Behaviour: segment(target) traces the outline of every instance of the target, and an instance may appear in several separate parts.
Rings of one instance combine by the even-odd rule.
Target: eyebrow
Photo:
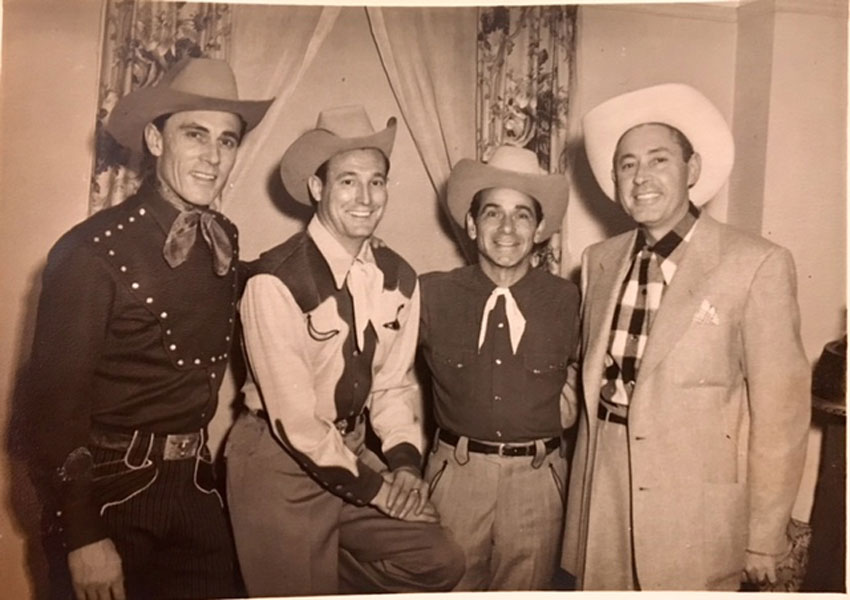
[[[205,126],[195,122],[185,123],[179,126],[181,130],[197,130],[202,131],[206,133],[211,133],[209,128]],[[231,130],[224,130],[221,135],[224,136],[232,137],[238,141],[240,137],[239,133]]]
[[[480,212],[488,208],[495,208],[501,210],[506,210],[510,212],[511,208],[505,208],[498,204],[491,202],[481,205]],[[522,210],[531,213],[535,212],[533,208],[525,205],[514,205],[513,210]]]
[[[652,148],[647,151],[647,154],[652,154],[662,152],[672,153],[672,150],[668,147],[662,146],[660,147]],[[619,162],[626,158],[636,158],[636,153],[626,153],[617,157],[617,162]]]

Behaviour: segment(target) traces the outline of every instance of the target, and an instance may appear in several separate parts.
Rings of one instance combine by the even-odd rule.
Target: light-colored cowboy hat
[[[385,129],[375,132],[364,107],[358,105],[332,108],[320,112],[315,128],[304,133],[292,143],[283,155],[280,166],[280,174],[286,191],[297,201],[311,206],[311,199],[307,185],[308,180],[322,164],[336,154],[354,149],[373,148],[381,151],[388,160],[393,147],[396,130],[396,119],[392,116],[388,121]]]
[[[584,116],[583,123],[586,153],[597,182],[608,197],[615,201],[615,186],[611,175],[615,150],[622,135],[635,126],[648,123],[663,123],[674,127],[683,133],[701,158],[701,172],[698,180],[690,190],[690,200],[698,207],[713,198],[727,180],[734,161],[734,141],[726,121],[717,109],[702,93],[687,85],[679,83],[667,83],[637,90],[610,99],[595,107]]]
[[[481,190],[489,188],[508,188],[522,192],[536,199],[541,206],[545,220],[542,232],[542,240],[548,239],[554,232],[560,229],[568,199],[568,180],[563,174],[549,174],[540,167],[536,154],[532,150],[506,145],[496,148],[487,164],[470,159],[461,159],[451,171],[447,186],[447,202],[450,213],[455,221],[463,228],[465,224],[465,218],[474,195]]]
[[[245,123],[245,132],[249,131],[261,121],[273,99],[256,101],[239,100],[235,77],[229,65],[223,60],[187,57],[180,60],[165,73],[157,84],[137,89],[120,99],[109,116],[106,129],[120,144],[137,152],[143,151],[143,131],[146,124],[163,115],[184,111],[207,110],[229,112],[240,116]]]

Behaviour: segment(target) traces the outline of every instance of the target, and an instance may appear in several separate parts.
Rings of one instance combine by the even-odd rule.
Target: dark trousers
[[[177,460],[165,460],[148,444],[149,436],[135,436],[126,451],[97,447],[91,448],[95,462],[94,491],[111,538],[121,556],[127,594],[129,599],[168,598],[209,598],[232,597],[236,595],[232,539],[219,493],[214,486],[214,473],[208,450],[203,444],[197,455]]]

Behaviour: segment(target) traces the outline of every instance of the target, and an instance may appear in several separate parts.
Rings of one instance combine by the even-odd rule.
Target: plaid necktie
[[[199,228],[213,255],[214,272],[219,276],[224,276],[230,267],[233,251],[230,239],[211,211],[188,210],[180,212],[172,224],[163,247],[163,255],[171,268],[175,268],[187,260],[188,255],[195,243]]]
[[[650,246],[644,231],[639,228],[633,249],[634,253],[631,266],[621,287],[619,299],[614,313],[601,390],[602,397],[611,402],[628,405],[633,391],[653,320],[659,309],[665,288],[675,273],[676,263],[672,254],[688,240],[699,213],[694,205],[690,204],[688,212],[673,229],[654,245]]]

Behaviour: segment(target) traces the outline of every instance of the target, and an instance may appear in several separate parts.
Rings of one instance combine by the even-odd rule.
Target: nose
[[[503,215],[500,220],[499,227],[500,230],[506,233],[510,233],[514,230],[515,226],[514,220],[508,215]]]
[[[211,141],[206,145],[204,153],[204,159],[209,163],[213,165],[218,165],[221,160],[221,151],[217,142],[215,141]]]
[[[645,181],[647,176],[647,166],[642,162],[638,162],[635,168],[634,177],[634,183],[639,184]]]
[[[371,205],[375,201],[372,197],[372,190],[370,186],[362,184],[358,184],[356,191],[356,199],[359,204],[362,204],[367,206]]]

